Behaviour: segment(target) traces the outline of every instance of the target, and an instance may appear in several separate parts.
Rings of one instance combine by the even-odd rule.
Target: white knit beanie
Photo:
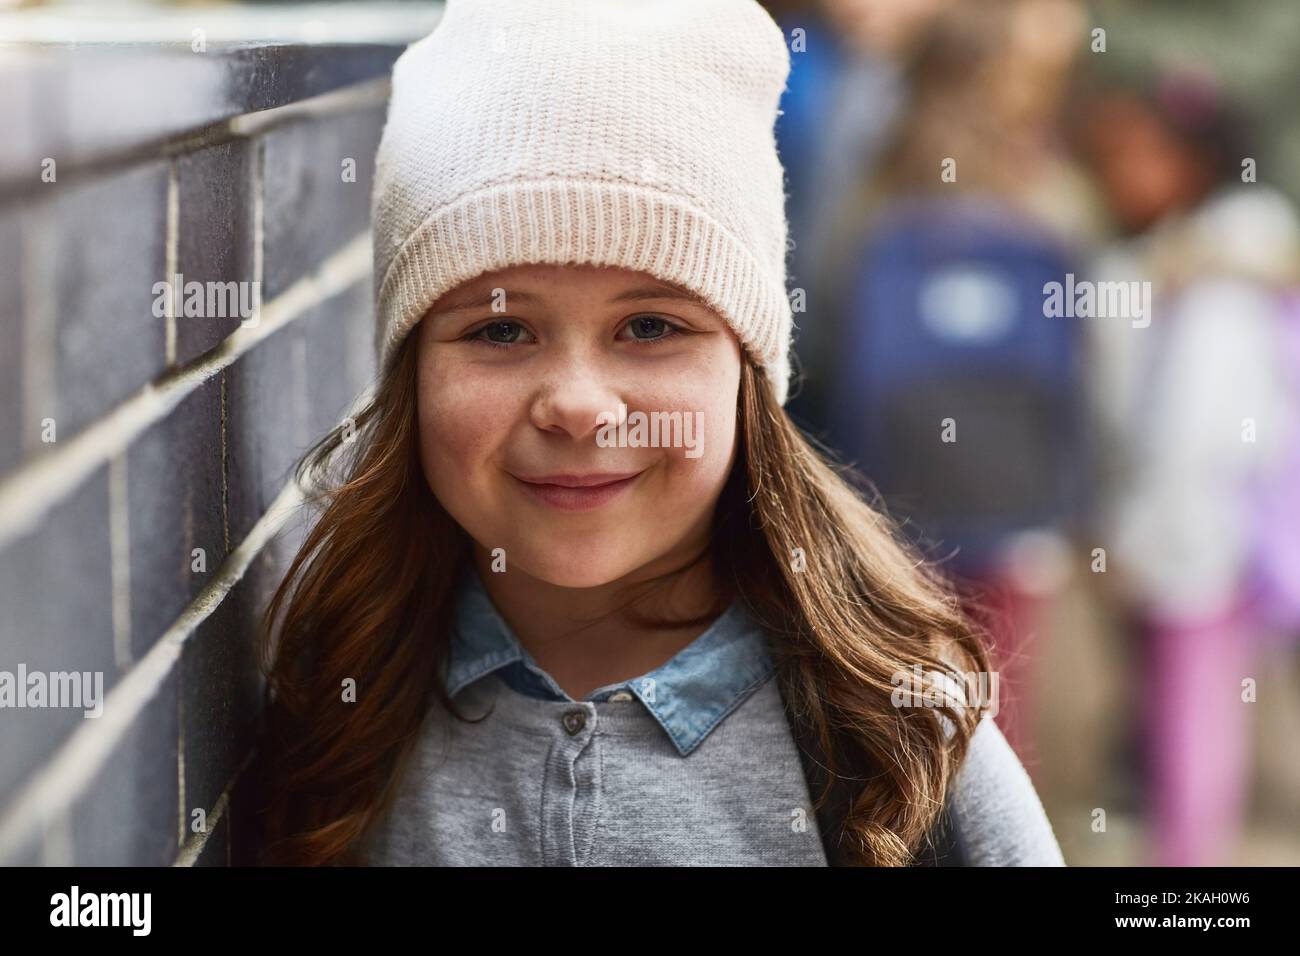
[[[394,65],[388,114],[378,150],[372,204],[377,328],[376,347],[386,373],[402,339],[443,293],[485,272],[516,265],[585,263],[637,270],[694,291],[725,318],[768,376],[779,404],[786,401],[792,317],[785,286],[787,244],[784,183],[773,129],[791,61],[780,29],[756,0],[449,0],[436,30],[407,48]]]

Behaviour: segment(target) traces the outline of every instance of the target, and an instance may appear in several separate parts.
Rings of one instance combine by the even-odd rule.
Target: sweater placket
[[[578,866],[585,860],[591,848],[594,823],[600,796],[599,761],[595,736],[597,713],[595,705],[589,702],[577,702],[559,710],[556,719],[556,735],[547,756],[542,790],[540,835],[542,863],[547,866]]]

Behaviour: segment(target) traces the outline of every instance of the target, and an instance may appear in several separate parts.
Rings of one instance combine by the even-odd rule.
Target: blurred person
[[[1095,198],[1067,149],[1061,126],[1064,98],[1072,80],[1083,30],[1082,10],[1074,0],[993,0],[977,5],[956,5],[940,13],[916,42],[901,78],[908,96],[875,168],[860,171],[829,215],[830,248],[843,257],[857,255],[862,236],[871,230],[873,213],[892,202],[916,196],[945,198],[971,194],[996,200],[1029,219],[1049,226],[1063,235],[1090,234],[1098,229],[1089,210]],[[946,158],[955,161],[950,177],[940,175]]]
[[[1262,637],[1300,632],[1300,372],[1300,310],[1295,297],[1300,231],[1292,205],[1279,191],[1241,178],[1246,149],[1242,123],[1212,75],[1180,68],[1146,85],[1116,87],[1097,96],[1085,115],[1082,142],[1122,237],[1100,255],[1093,273],[1097,280],[1150,282],[1149,325],[1099,317],[1090,321],[1093,387],[1102,440],[1117,465],[1108,479],[1099,529],[1110,558],[1108,577],[1131,611],[1142,640],[1142,723],[1153,819],[1154,861],[1165,866],[1207,865],[1226,862],[1239,828],[1249,770],[1249,720],[1242,681],[1254,677],[1252,647]]]
[[[790,413],[816,433],[827,427],[826,388],[834,349],[823,325],[828,310],[822,296],[829,243],[836,240],[831,228],[839,206],[861,178],[873,168],[889,138],[905,98],[902,68],[928,25],[952,0],[775,0],[766,4],[792,46],[792,69],[777,127],[778,147],[787,171],[791,285],[804,291],[804,312],[796,315],[796,352],[806,374],[790,399]]]
[[[823,107],[825,121],[807,184],[808,214],[796,255],[813,267],[826,252],[825,244],[833,240],[829,228],[845,196],[875,165],[891,137],[907,99],[906,64],[936,17],[949,8],[954,0],[822,0],[818,5],[832,57],[839,63]]]
[[[985,619],[1002,657],[1000,725],[1021,755],[1029,751],[1030,639],[1038,611],[1064,580],[1066,545],[1045,529],[1061,529],[1078,510],[1081,428],[1075,327],[1044,318],[1043,287],[1071,268],[1070,230],[1085,221],[1086,194],[1057,133],[1060,106],[1083,31],[1080,9],[1068,0],[1003,0],[994,3],[952,6],[938,14],[917,43],[905,73],[908,105],[878,168],[842,202],[833,230],[831,333],[829,443],[859,465],[948,561],[973,611]],[[956,431],[941,441],[941,423],[951,418]]]

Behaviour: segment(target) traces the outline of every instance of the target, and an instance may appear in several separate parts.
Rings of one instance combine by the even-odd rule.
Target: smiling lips
[[[536,500],[555,508],[567,511],[584,511],[599,507],[614,499],[632,486],[642,472],[625,472],[621,473],[563,474],[545,475],[526,478],[514,476],[526,492]]]

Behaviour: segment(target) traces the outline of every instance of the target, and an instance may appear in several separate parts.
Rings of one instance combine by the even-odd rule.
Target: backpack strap
[[[816,817],[828,866],[834,867],[850,865],[841,846],[842,826],[850,800],[868,774],[868,767],[854,767],[850,776],[836,776],[826,802]],[[909,865],[921,867],[970,865],[957,822],[948,800]],[[827,779],[826,760],[815,734],[789,707],[787,694],[783,691],[781,695],[809,789],[814,801]]]

